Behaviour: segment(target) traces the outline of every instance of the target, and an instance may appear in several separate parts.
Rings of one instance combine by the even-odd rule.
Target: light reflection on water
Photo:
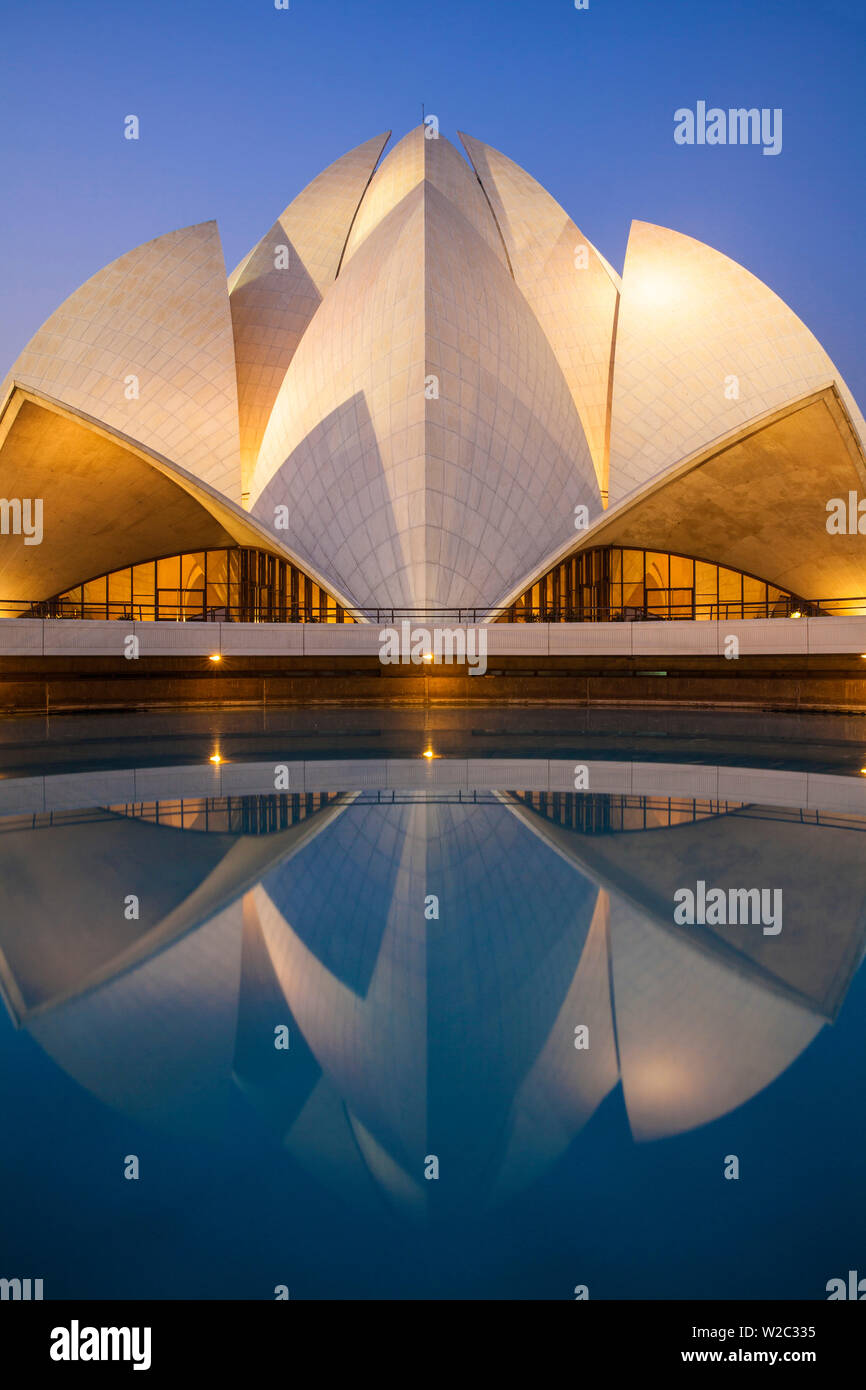
[[[195,1296],[199,1290],[268,1298],[268,1281],[289,1283],[295,1296],[566,1296],[575,1282],[595,1283],[590,1296],[822,1296],[825,1280],[855,1265],[859,1251],[843,1212],[858,1179],[843,1093],[862,1084],[862,995],[856,992],[866,933],[866,784],[844,774],[686,762],[557,758],[256,759],[247,753],[219,764],[123,766],[2,783],[0,969],[7,1011],[18,1031],[4,1033],[4,1067],[17,1070],[17,1133],[26,1145],[44,1094],[51,1094],[61,1151],[86,1092],[100,1120],[77,1131],[68,1179],[56,1171],[48,1197],[39,1159],[20,1180],[30,1214],[83,1197],[83,1214],[108,1200],[77,1175],[76,1164],[111,1172],[116,1223],[156,1185],[161,1261],[145,1255],[134,1276],[114,1273],[116,1295]],[[166,1250],[186,1241],[178,1153],[224,1183],[245,1155],[239,1191],[197,1211],[196,1247],[203,1265],[221,1248],[224,1272],[178,1290]],[[711,887],[780,890],[784,928],[771,935],[759,923],[678,925],[674,895],[702,881]],[[113,1259],[99,1243],[78,1263],[41,1229],[36,1240],[59,1292],[100,1294]],[[768,1249],[757,1214],[781,1189],[803,1233],[785,1259]],[[245,1255],[222,1245],[255,1204],[260,1173],[271,1216],[255,1215]],[[141,1190],[130,1195],[119,1178],[121,1152],[142,1152]],[[716,1264],[690,1245],[688,1224],[715,1229]],[[669,1249],[650,1258],[650,1204],[656,1204]],[[470,1231],[484,1229],[495,1268],[481,1268]],[[732,1152],[743,1168],[736,1185],[721,1175]],[[804,1117],[823,1108],[820,1144]],[[572,791],[577,767],[588,768],[588,789]],[[346,1270],[367,1262],[363,1291]],[[816,1182],[821,1156],[835,1183]]]

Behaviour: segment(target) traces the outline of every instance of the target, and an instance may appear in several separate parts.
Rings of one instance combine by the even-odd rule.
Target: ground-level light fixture
[[[222,658],[221,654],[211,654],[208,659],[213,663],[217,663],[221,662]]]

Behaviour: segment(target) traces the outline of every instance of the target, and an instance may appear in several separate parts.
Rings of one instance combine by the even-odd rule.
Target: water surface
[[[0,950],[4,1192],[0,1274],[44,1279],[46,1297],[271,1298],[280,1284],[295,1298],[570,1298],[584,1284],[592,1297],[824,1298],[827,1281],[863,1263],[864,940],[866,936],[866,731],[861,720],[596,710],[174,714],[7,721],[0,727]],[[772,920],[677,922],[678,893],[766,889],[780,910]],[[124,1178],[133,1154],[141,1176]]]

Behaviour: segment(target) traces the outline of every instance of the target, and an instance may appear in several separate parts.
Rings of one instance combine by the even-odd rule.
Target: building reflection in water
[[[300,1163],[352,1204],[391,1205],[409,1217],[499,1202],[533,1183],[567,1148],[618,1084],[635,1141],[672,1136],[726,1114],[769,1085],[837,1015],[862,956],[866,929],[866,813],[801,811],[784,795],[776,806],[667,795],[498,790],[489,770],[476,786],[449,787],[446,764],[423,789],[396,791],[367,776],[363,791],[196,796],[198,770],[172,769],[172,796],[88,809],[89,776],[66,777],[63,801],[48,812],[0,819],[0,976],[9,1012],[66,1072],[103,1102],[141,1120],[188,1132],[218,1133],[240,1091]],[[782,889],[785,927],[772,937],[755,925],[677,927],[673,919],[674,892],[701,879],[714,886]],[[430,1155],[439,1159],[440,1182],[424,1180]],[[278,1026],[289,1027],[289,1050],[274,1047]],[[340,764],[329,764],[329,785],[337,787]],[[588,1029],[589,1047],[575,1046],[580,1027]]]

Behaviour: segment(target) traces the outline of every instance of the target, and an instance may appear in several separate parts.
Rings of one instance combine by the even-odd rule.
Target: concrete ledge
[[[720,625],[712,621],[700,622],[675,620],[670,622],[633,623],[629,625],[632,630],[632,655],[685,655],[689,654],[718,655],[719,649]]]
[[[807,773],[786,773],[773,770],[720,768],[718,773],[717,794],[720,800],[753,802],[764,801],[777,805],[809,807],[809,781]]]
[[[115,656],[120,660],[124,660],[124,643],[129,636],[134,634],[133,622],[45,620],[44,627],[42,654],[46,656],[58,655]]]
[[[589,771],[585,792],[669,798],[712,800],[866,816],[866,777],[694,764],[672,764],[587,760],[578,751],[569,759],[505,760],[425,758],[289,761],[289,793],[322,792],[397,791],[574,791],[574,767],[583,766]],[[198,763],[194,765],[0,779],[0,817],[90,808],[145,801],[274,793],[276,760],[258,763]]]
[[[866,652],[866,617],[828,617],[803,619],[752,619],[739,622],[698,621],[480,625],[487,639],[488,656],[555,655],[661,656],[668,655],[726,655],[726,638],[737,636],[741,655],[807,654],[847,654]],[[0,656],[115,655],[124,660],[124,640],[132,633],[139,639],[141,657],[166,655],[325,656],[379,655],[381,627],[363,624],[301,624],[117,622],[45,619],[0,619]],[[412,623],[413,630],[436,631],[436,623]],[[444,623],[437,626],[460,630],[457,624]]]
[[[549,651],[551,655],[593,654],[600,653],[611,655],[632,655],[632,638],[631,629],[635,624],[615,623],[587,624],[549,624]]]
[[[178,654],[207,656],[221,652],[222,631],[224,624],[157,622],[144,622],[134,622],[132,628],[139,641],[141,656]],[[88,626],[86,622],[77,622],[68,624],[81,628]],[[64,620],[58,624],[48,619],[48,626],[66,625]],[[116,623],[114,628],[123,629],[124,624]]]
[[[75,809],[84,806],[99,806],[132,802],[136,800],[136,775],[134,769],[124,769],[72,774],[60,774],[44,778],[51,804],[44,809]]]
[[[534,705],[676,707],[866,714],[866,670],[858,654],[798,657],[789,655],[747,656],[732,662],[718,656],[611,657],[607,655],[494,657],[484,676],[460,666],[383,666],[376,657],[230,657],[216,665],[205,657],[172,655],[132,661],[103,656],[0,657],[0,714],[213,708],[347,706]]]
[[[0,815],[21,815],[40,814],[46,810],[45,799],[45,776],[0,779]]]
[[[552,760],[549,764],[549,791],[574,791],[577,768],[586,768],[586,789],[604,791],[611,794],[628,794],[632,793],[633,762],[601,761],[582,758],[578,753],[573,761]]]
[[[136,769],[133,801],[146,801],[160,799],[176,799],[206,797],[215,797],[223,795],[220,765],[208,762],[194,766],[164,769],[156,768]],[[273,773],[271,772],[269,791],[273,791]]]
[[[644,796],[651,795],[677,798],[684,797],[690,798],[697,797],[714,799],[718,797],[718,768],[686,765],[660,764],[632,764],[631,794]]]
[[[12,656],[25,655],[42,656],[45,628],[45,623],[38,619],[0,619],[0,654]]]
[[[370,789],[388,789],[387,766],[387,760],[360,760],[323,761],[318,765],[319,769],[314,779],[317,783],[315,790],[332,792],[347,790],[346,777],[351,779],[348,789],[355,791]],[[304,763],[303,768],[303,787],[305,791],[314,790],[308,783],[307,770],[309,764]]]
[[[813,654],[839,654],[855,651],[866,654],[866,617],[828,617],[823,619],[807,619],[808,637],[808,651]]]
[[[549,790],[549,760],[517,759],[472,759],[467,761],[465,779],[459,784],[466,789],[489,790],[501,790],[505,788],[524,790]],[[449,759],[448,765],[456,769],[456,763]]]
[[[725,641],[730,635],[738,638],[740,655],[789,654],[806,655],[809,651],[810,634],[813,624],[818,626],[829,619],[754,619],[738,622],[722,622],[718,624],[719,655],[725,655]],[[841,621],[857,623],[858,619],[846,619]],[[856,639],[853,632],[849,640],[853,643]],[[701,623],[694,623],[694,627],[700,627]]]
[[[304,763],[294,760],[275,758],[271,763],[227,763],[219,767],[221,795],[226,796],[256,795],[274,793],[277,788],[277,768],[284,768],[285,772],[279,778],[281,790],[291,793],[304,791]]]
[[[488,655],[546,655],[557,649],[551,645],[551,632],[554,625],[537,623],[539,624],[489,624],[484,626],[487,636],[487,645]]]
[[[299,626],[302,636],[303,655],[378,655],[380,648],[379,633],[384,630],[371,625],[353,624],[304,624]]]
[[[305,626],[292,624],[276,624],[232,623],[215,625],[219,630],[219,641],[216,649],[223,656],[239,655],[280,654],[295,656],[303,654]]]

